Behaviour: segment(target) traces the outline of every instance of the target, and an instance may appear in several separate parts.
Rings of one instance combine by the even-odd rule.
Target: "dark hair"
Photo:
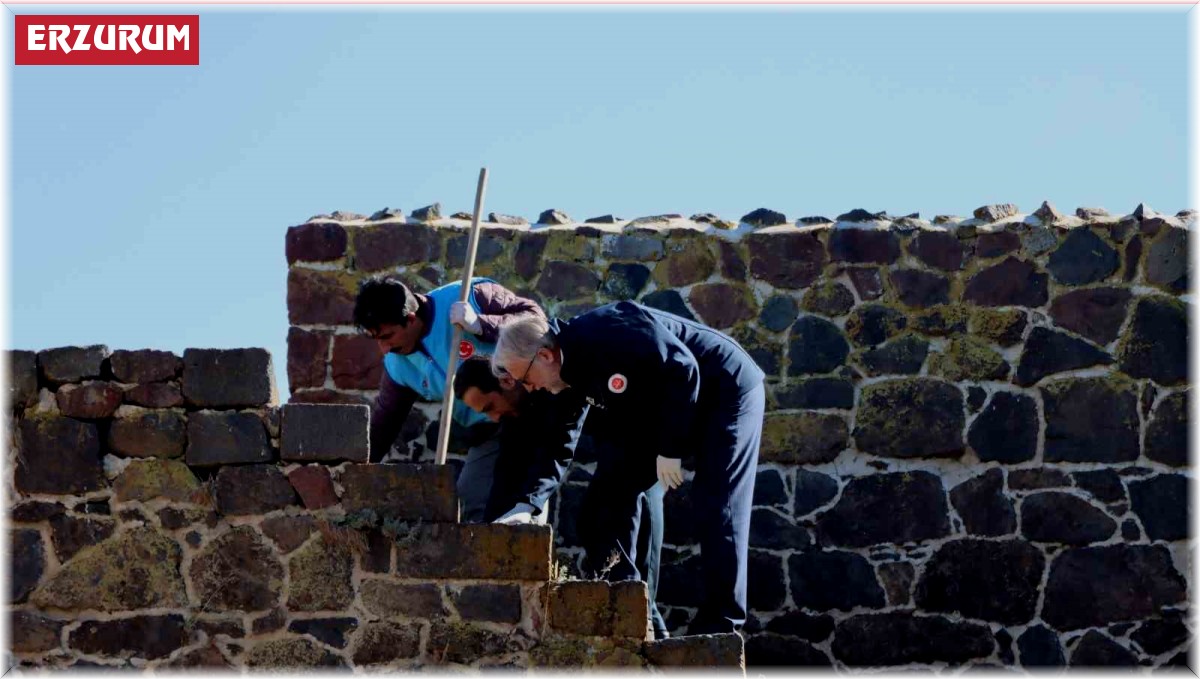
[[[361,329],[367,331],[375,331],[385,324],[396,324],[406,327],[408,314],[417,312],[418,304],[416,297],[408,287],[396,277],[388,275],[379,275],[360,282],[353,312],[353,322]]]
[[[462,399],[467,389],[474,387],[478,389],[483,393],[493,393],[502,391],[499,381],[492,373],[488,357],[476,355],[464,361],[458,368],[455,375],[454,390],[456,398]]]

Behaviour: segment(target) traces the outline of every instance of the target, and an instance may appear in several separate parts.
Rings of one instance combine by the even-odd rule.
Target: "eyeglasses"
[[[522,377],[517,380],[520,384],[524,386],[532,389],[534,385],[530,384],[527,380],[528,375],[531,369],[533,364],[537,357],[537,353],[535,352],[528,365]]]

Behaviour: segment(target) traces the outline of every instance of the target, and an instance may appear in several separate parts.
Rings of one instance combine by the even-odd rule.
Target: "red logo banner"
[[[199,65],[199,15],[15,15],[15,65]]]

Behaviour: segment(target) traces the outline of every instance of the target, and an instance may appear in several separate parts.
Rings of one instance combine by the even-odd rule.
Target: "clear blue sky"
[[[8,49],[11,135],[10,348],[40,349],[71,344],[106,343],[110,348],[265,347],[271,351],[286,399],[285,228],[320,212],[416,208],[439,200],[447,211],[470,210],[479,166],[491,169],[486,209],[532,217],[552,206],[581,219],[610,212],[623,216],[710,211],[732,219],[763,205],[796,217],[851,210],[965,214],[985,203],[1013,202],[1029,213],[1047,198],[1066,211],[1089,204],[1126,214],[1142,201],[1171,214],[1187,205],[1187,8],[1152,11],[911,11],[803,9],[763,11],[377,11],[222,10],[202,7],[200,67],[13,67]],[[114,8],[21,8],[22,13],[122,11]]]

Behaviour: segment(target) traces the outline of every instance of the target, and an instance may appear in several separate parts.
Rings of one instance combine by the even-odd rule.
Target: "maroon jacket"
[[[370,458],[372,462],[379,462],[389,451],[400,433],[417,396],[414,391],[393,381],[385,370],[382,375],[379,391],[372,407],[370,421]],[[475,300],[480,309],[479,320],[481,327],[480,338],[487,343],[496,343],[502,325],[514,319],[531,316],[545,318],[545,313],[535,301],[518,296],[498,283],[485,282],[476,284],[473,289]],[[435,309],[432,299],[424,295],[418,295],[418,315],[428,327],[435,313],[449,313],[448,309]]]

